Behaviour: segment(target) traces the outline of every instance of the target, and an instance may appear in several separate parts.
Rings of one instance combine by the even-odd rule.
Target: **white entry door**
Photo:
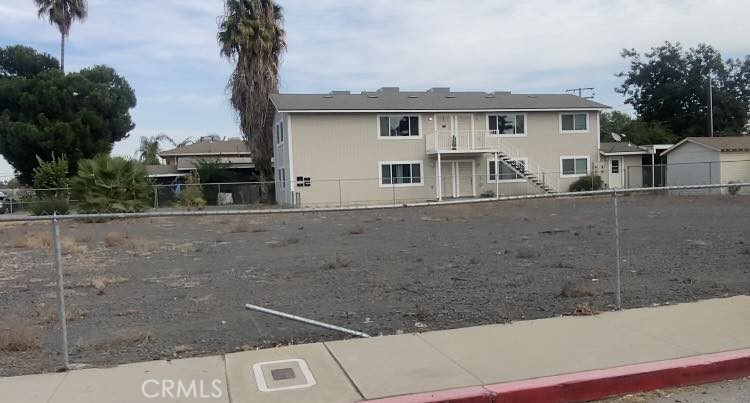
[[[623,167],[622,165],[623,161],[621,157],[617,158],[611,158],[609,161],[609,179],[608,183],[610,188],[623,188]]]
[[[443,161],[441,165],[441,174],[442,196],[451,198],[476,196],[474,162],[470,160],[462,160],[460,161]]]

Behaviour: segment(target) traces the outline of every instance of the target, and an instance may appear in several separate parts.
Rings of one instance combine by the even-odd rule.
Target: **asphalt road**
[[[716,383],[662,391],[657,391],[641,394],[629,395],[602,401],[610,403],[619,402],[630,402],[671,403],[677,402],[684,403],[707,403],[711,402],[732,403],[743,403],[750,402],[750,378],[745,378],[738,380],[720,382]]]

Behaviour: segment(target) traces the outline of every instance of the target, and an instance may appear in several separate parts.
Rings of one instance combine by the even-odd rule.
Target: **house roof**
[[[210,141],[199,142],[179,147],[158,153],[160,157],[188,155],[193,156],[208,155],[250,154],[249,148],[246,142],[240,139],[230,139],[232,140]]]
[[[146,165],[145,167],[146,173],[148,177],[169,177],[182,176],[185,174],[178,172],[177,165]]]
[[[599,150],[602,155],[617,155],[640,154],[647,154],[649,153],[638,146],[628,142],[602,142],[600,146]]]
[[[228,169],[249,168],[254,168],[255,166],[251,157],[221,157],[212,159],[213,160],[219,163],[228,164]],[[200,163],[200,158],[182,157],[177,160],[176,170],[183,171],[196,170]]]
[[[662,153],[664,155],[676,149],[686,142],[690,142],[699,145],[721,152],[735,152],[750,151],[750,136],[729,136],[725,137],[687,137]]]
[[[353,94],[347,91],[336,91],[326,94],[272,94],[271,99],[278,112],[346,112],[369,111],[465,111],[494,110],[567,110],[606,109],[608,106],[580,97],[568,94],[512,94],[508,92],[453,92],[448,88],[435,88],[422,92],[402,91],[397,87],[384,87],[376,91]]]

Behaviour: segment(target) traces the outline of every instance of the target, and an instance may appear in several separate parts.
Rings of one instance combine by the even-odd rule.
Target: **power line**
[[[593,99],[595,96],[595,88],[591,87],[583,87],[581,88],[577,88],[569,89],[565,90],[565,93],[577,93],[579,97],[581,97],[587,99]],[[583,96],[583,93],[590,91],[591,95],[587,96]]]

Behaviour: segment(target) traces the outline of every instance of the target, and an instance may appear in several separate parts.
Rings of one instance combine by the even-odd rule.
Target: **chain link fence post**
[[[339,205],[341,208],[342,204],[342,194],[341,179],[338,179],[338,183],[339,197]]]
[[[57,218],[57,212],[55,212],[52,222],[52,228],[54,248],[54,266],[57,276],[58,312],[62,335],[63,362],[64,367],[66,370],[70,367],[69,362],[68,341],[65,304],[64,299],[64,288],[62,268],[62,256],[60,234],[59,221]]]
[[[615,237],[616,261],[616,286],[615,295],[616,301],[615,305],[617,310],[622,310],[621,295],[621,266],[620,247],[619,224],[619,220],[618,203],[617,192],[616,188],[613,192],[613,205],[614,215]]]
[[[153,186],[154,194],[154,207],[155,209],[158,208],[158,188],[157,186]]]

